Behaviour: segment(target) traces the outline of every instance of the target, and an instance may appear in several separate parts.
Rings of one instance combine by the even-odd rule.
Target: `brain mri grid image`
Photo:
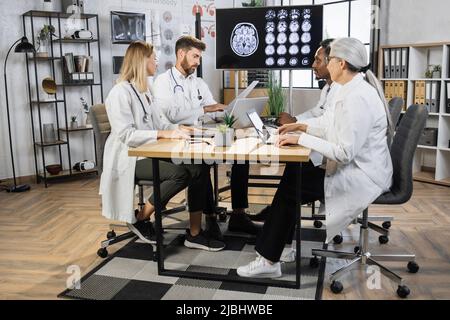
[[[323,5],[316,6],[279,6],[255,8],[229,8],[217,9],[216,22],[217,31],[216,44],[216,65],[218,69],[228,69],[232,70],[243,69],[309,69],[314,58],[314,53],[319,43],[322,39],[323,23]],[[166,38],[171,35],[165,34]]]
[[[273,67],[276,65],[280,67],[286,66],[288,63],[290,67],[308,66],[310,62],[309,55],[312,50],[310,46],[311,38],[310,32],[312,27],[311,18],[311,9],[301,9],[268,9],[265,15],[265,34],[264,36],[266,57],[265,62],[267,67]]]

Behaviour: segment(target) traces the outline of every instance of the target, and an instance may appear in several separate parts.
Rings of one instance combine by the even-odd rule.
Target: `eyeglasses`
[[[325,56],[325,61],[327,65],[328,65],[333,58],[340,59],[334,56],[327,56],[326,58]]]

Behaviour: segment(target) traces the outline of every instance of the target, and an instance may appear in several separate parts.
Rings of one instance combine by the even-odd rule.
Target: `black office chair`
[[[408,201],[411,197],[413,189],[412,168],[414,154],[421,134],[425,125],[428,113],[424,105],[412,105],[407,110],[400,122],[393,140],[391,147],[391,154],[393,166],[393,183],[389,192],[382,195],[373,202],[376,204],[386,204],[395,205],[402,204]],[[362,265],[373,265],[379,267],[380,272],[398,284],[397,294],[402,298],[406,298],[410,293],[409,289],[403,282],[401,277],[387,268],[377,262],[377,260],[386,261],[408,261],[407,269],[411,273],[418,273],[419,267],[415,260],[415,254],[371,254],[369,250],[369,232],[368,209],[365,209],[361,221],[359,245],[355,248],[353,253],[319,249],[312,249],[313,257],[310,262],[310,266],[318,266],[318,256],[341,259],[352,260],[349,264],[331,274],[330,278],[331,284],[331,290],[335,293],[340,293],[343,289],[342,284],[336,279],[343,274]]]
[[[388,243],[389,239],[389,229],[394,218],[393,216],[368,216],[368,227],[373,230],[381,234],[378,239],[380,244],[384,244]],[[403,99],[399,97],[395,97],[390,100],[388,104],[392,123],[397,124],[399,120],[404,103]],[[334,244],[341,244],[343,241],[342,235],[336,235],[333,239]],[[382,226],[376,224],[369,221],[383,221]],[[355,223],[362,223],[362,218],[355,219]]]
[[[98,104],[91,107],[89,115],[91,120],[96,141],[96,149],[98,160],[98,164],[99,172],[101,173],[103,166],[103,156],[105,143],[111,131],[111,128],[104,104]],[[131,238],[137,237],[132,231],[117,236],[114,228],[119,227],[125,227],[127,226],[110,225],[111,229],[107,234],[107,240],[101,241],[101,248],[97,250],[97,255],[105,259],[108,255],[107,247]],[[144,195],[144,187],[149,187],[153,186],[153,181],[149,180],[135,180],[135,183],[138,187],[139,200],[138,205],[141,210],[145,204]],[[164,210],[163,214],[168,215],[178,213],[186,210],[186,205],[181,205],[183,206],[176,207],[169,210]]]

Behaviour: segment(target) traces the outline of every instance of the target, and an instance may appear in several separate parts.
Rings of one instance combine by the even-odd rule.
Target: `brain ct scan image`
[[[289,27],[290,32],[298,32],[300,28],[300,25],[298,21],[296,20],[290,22]]]
[[[291,58],[289,61],[289,65],[293,67],[297,65],[298,63],[298,59],[294,57],[295,58]]]
[[[269,45],[274,43],[276,38],[275,39],[275,35],[272,33],[268,33],[265,38],[266,45],[267,44]]]
[[[277,17],[280,21],[281,20],[287,19],[288,15],[288,11],[285,9],[281,9],[278,13]]]
[[[290,13],[290,18],[291,20],[295,20],[299,19],[300,15],[300,10],[296,9],[292,9]]]
[[[303,32],[309,32],[311,30],[312,26],[310,20],[304,20],[302,23],[302,24],[301,28]]]
[[[277,28],[278,32],[286,32],[288,28],[287,23],[286,21],[280,21],[278,24]]]
[[[244,57],[252,55],[257,50],[259,42],[258,34],[256,29],[254,25],[249,23],[241,23],[236,25],[232,33],[231,40],[231,47],[234,52],[239,56]]]
[[[301,38],[302,43],[306,43],[305,44],[310,42],[311,40],[311,34],[308,32],[304,33],[303,33],[301,37]]]
[[[265,52],[267,56],[270,56],[274,54],[275,52],[275,47],[273,45],[269,45],[265,48]]]
[[[272,66],[276,63],[275,62],[274,58],[270,57],[265,60],[265,64],[268,66]]]
[[[266,27],[265,28],[267,33],[273,33],[275,30],[275,23],[272,21],[270,21],[266,23]]]
[[[289,47],[289,54],[293,56],[297,55],[299,52],[299,47],[297,45],[293,45]]]
[[[291,44],[295,44],[299,42],[300,38],[298,33],[291,33],[289,36],[289,41]]]
[[[285,55],[287,53],[287,49],[285,45],[281,45],[277,47],[277,54],[281,56],[281,55]]]
[[[303,45],[301,49],[301,53],[304,55],[308,55],[311,51],[311,49],[309,45]]]
[[[287,41],[287,37],[286,33],[279,33],[277,37],[277,40],[278,44],[285,44]]]
[[[275,19],[276,15],[275,11],[273,10],[268,10],[265,15],[265,17],[267,20],[271,20]]]
[[[306,57],[302,59],[302,65],[306,66],[309,65],[310,61],[309,58]]]
[[[282,57],[277,60],[277,65],[280,66],[285,66],[286,64],[286,58]]]

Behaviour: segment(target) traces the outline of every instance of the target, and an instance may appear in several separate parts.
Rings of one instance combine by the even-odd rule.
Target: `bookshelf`
[[[81,177],[91,174],[98,174],[98,169],[78,172],[72,168],[77,161],[83,161],[84,152],[90,149],[97,164],[97,155],[95,151],[95,140],[92,127],[85,125],[74,127],[70,126],[70,116],[74,114],[79,115],[82,108],[79,94],[90,96],[90,104],[103,103],[103,93],[99,25],[98,14],[82,14],[77,18],[83,29],[90,30],[93,34],[92,39],[78,39],[64,38],[64,23],[70,23],[69,19],[73,19],[73,15],[59,12],[30,10],[22,14],[22,19],[24,34],[36,45],[37,41],[36,36],[37,32],[44,24],[53,26],[55,31],[48,44],[48,56],[28,55],[25,60],[26,64],[28,88],[36,179],[39,184],[42,180],[47,188],[49,181],[73,177]],[[56,84],[56,92],[53,99],[46,99],[42,97],[42,89],[41,82],[42,78],[50,75]],[[67,65],[69,61],[67,54],[71,54],[75,57],[72,52],[77,52],[78,61],[82,61],[84,70],[68,70]],[[44,141],[43,122],[51,122],[54,126],[55,139],[51,141]],[[45,169],[47,165],[56,163],[61,164],[62,170],[59,174],[51,175]],[[72,68],[80,66],[74,58]],[[69,99],[73,95],[77,95],[79,99]],[[79,60],[81,57],[86,57],[86,60]]]
[[[397,91],[393,94],[391,90],[385,91],[387,100],[397,95],[403,97],[406,102],[402,113],[404,113],[407,106],[414,104],[425,104],[429,112],[426,127],[437,129],[437,144],[419,144],[416,151],[413,168],[414,180],[419,181],[450,186],[450,107],[446,101],[450,98],[447,87],[448,82],[450,90],[450,42],[435,42],[437,43],[403,44],[388,46],[380,46],[379,57],[380,62],[378,72],[379,78],[386,89],[390,89],[390,83],[404,83],[404,92]],[[395,74],[391,77],[385,73],[385,66],[389,65],[390,61],[385,65],[385,57],[392,58],[385,50],[407,49],[407,73]],[[434,74],[432,78],[426,76],[426,71],[430,69],[430,65],[441,65],[441,74]]]

